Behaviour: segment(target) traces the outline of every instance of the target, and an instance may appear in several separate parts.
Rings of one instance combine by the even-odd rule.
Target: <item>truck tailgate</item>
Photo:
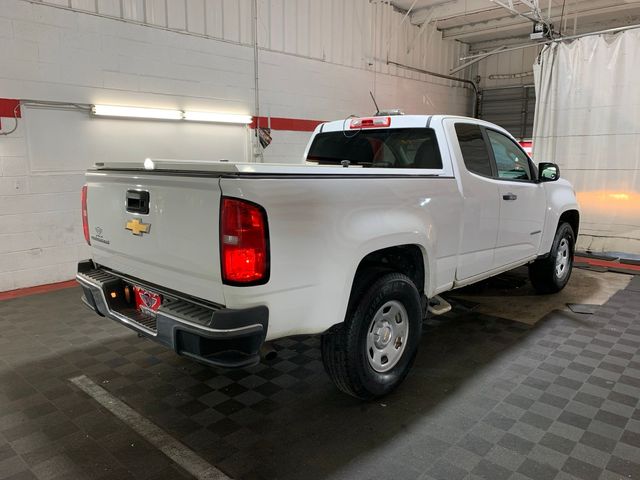
[[[221,195],[218,176],[185,176],[169,173],[159,173],[94,171],[87,174],[87,202],[89,233],[91,240],[93,258],[96,263],[122,273],[162,287],[224,305],[219,252],[219,208]],[[148,213],[144,213],[147,196],[148,191]]]

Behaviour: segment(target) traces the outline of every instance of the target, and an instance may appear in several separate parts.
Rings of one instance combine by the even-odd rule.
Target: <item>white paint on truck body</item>
[[[303,333],[318,333],[343,320],[353,280],[359,263],[367,254],[384,248],[402,245],[419,245],[423,254],[427,278],[423,289],[431,294],[438,289],[447,288],[453,282],[457,245],[450,240],[456,237],[463,204],[454,178],[431,179],[419,178],[351,178],[347,176],[339,179],[310,178],[272,179],[258,180],[251,178],[221,179],[223,195],[243,198],[261,204],[268,213],[271,256],[271,275],[268,284],[252,287],[224,286],[226,305],[234,308],[267,304],[270,314],[268,338]]]
[[[442,169],[340,167],[305,164],[298,165],[250,164],[154,160],[154,170],[145,172],[139,164],[108,164],[88,173],[88,203],[90,232],[99,226],[110,236],[110,245],[92,241],[93,260],[100,265],[176,291],[236,309],[262,305],[269,307],[268,340],[296,334],[318,334],[343,321],[358,264],[370,253],[389,247],[415,244],[422,253],[426,273],[424,285],[417,286],[429,297],[488,277],[534,260],[537,256],[549,252],[561,213],[578,209],[573,190],[567,181],[525,183],[477,176],[466,169],[454,128],[457,122],[485,125],[512,138],[504,129],[480,120],[462,117],[409,115],[392,117],[390,128],[431,128],[435,132],[442,159]],[[219,250],[219,208],[221,195],[248,200],[264,207],[269,222],[270,276],[267,284],[255,286],[228,286],[221,281]],[[152,210],[144,220],[151,224],[151,233],[137,238],[123,228],[126,220],[136,216],[125,212],[124,201],[127,188],[148,189],[152,198]],[[326,123],[317,127],[309,143],[321,132],[342,131],[350,135],[349,119]],[[503,194],[515,192],[522,202],[504,202]]]

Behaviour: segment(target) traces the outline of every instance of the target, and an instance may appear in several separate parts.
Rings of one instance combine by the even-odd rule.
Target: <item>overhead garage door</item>
[[[481,99],[479,117],[485,120],[501,126],[510,132],[513,136],[519,140],[527,140],[532,138],[535,104],[535,90],[533,85],[528,86],[518,86],[487,89],[483,90]]]

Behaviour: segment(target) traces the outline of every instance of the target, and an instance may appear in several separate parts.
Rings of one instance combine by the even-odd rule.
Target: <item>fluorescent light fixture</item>
[[[185,111],[183,119],[190,121],[225,123],[246,124],[250,124],[253,118],[249,115],[225,114],[221,113],[189,111]]]
[[[183,117],[183,112],[179,110],[164,109],[133,107],[106,105],[94,105],[92,109],[92,114],[100,116],[122,117],[137,118],[159,119],[174,120],[181,120]]]
[[[99,116],[138,118],[173,120],[183,120],[203,122],[241,124],[250,124],[252,121],[252,115],[244,115],[194,111],[187,111],[168,109],[106,105],[94,105],[92,108],[92,114]]]

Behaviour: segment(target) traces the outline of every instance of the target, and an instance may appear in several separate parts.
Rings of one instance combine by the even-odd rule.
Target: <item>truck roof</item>
[[[422,128],[428,126],[433,120],[447,118],[455,118],[467,120],[474,123],[486,123],[476,118],[452,115],[383,115],[377,116],[373,115],[371,116],[354,116],[343,119],[331,121],[320,124],[314,133],[333,131],[349,130],[350,126],[352,120],[362,118],[368,119],[377,118],[384,118],[386,117],[390,119],[390,125],[379,128]]]

